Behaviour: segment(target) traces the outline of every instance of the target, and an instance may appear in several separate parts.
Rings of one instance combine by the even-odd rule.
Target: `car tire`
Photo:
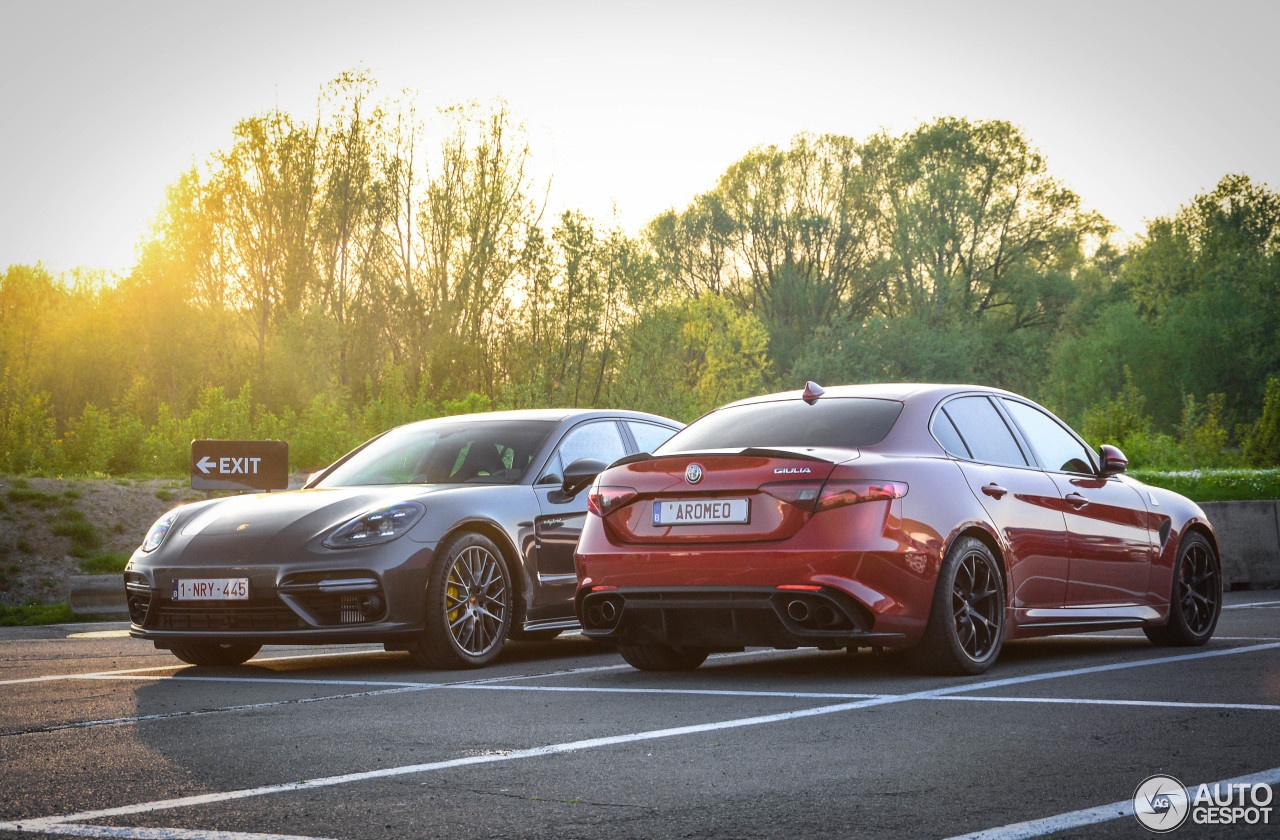
[[[206,643],[173,644],[170,649],[171,653],[184,662],[199,666],[229,666],[242,664],[258,653],[262,645]]]
[[[1222,577],[1220,560],[1210,541],[1201,534],[1192,532],[1182,540],[1174,566],[1168,623],[1162,626],[1144,627],[1144,632],[1150,641],[1159,646],[1197,646],[1205,644],[1213,634],[1222,609]]]
[[[690,671],[699,667],[709,655],[709,651],[701,648],[677,648],[661,645],[619,645],[618,650],[626,662],[639,670],[648,671]]]
[[[509,633],[513,608],[510,576],[501,551],[492,540],[480,534],[468,532],[459,535],[440,546],[430,572],[426,592],[425,627],[421,635],[409,648],[410,656],[416,664],[426,667],[451,670],[479,668],[488,665],[499,656]]]
[[[999,656],[1005,633],[1005,591],[1000,567],[988,546],[974,537],[961,537],[953,545],[941,565],[925,633],[919,644],[907,652],[916,669],[929,673],[945,675],[974,675],[984,673]]]

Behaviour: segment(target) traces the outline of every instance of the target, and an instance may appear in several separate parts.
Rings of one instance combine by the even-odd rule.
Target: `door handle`
[[[1007,489],[993,482],[981,488],[981,491],[985,494],[999,500],[1008,492]]]
[[[1072,493],[1065,496],[1065,501],[1077,510],[1078,510],[1089,504],[1089,501],[1082,495],[1078,493]]]

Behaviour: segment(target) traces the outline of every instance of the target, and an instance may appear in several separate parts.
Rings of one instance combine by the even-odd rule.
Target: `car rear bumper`
[[[813,647],[828,649],[859,646],[904,644],[905,634],[897,632],[874,632],[872,612],[849,595],[831,587],[785,588],[767,587],[693,586],[673,587],[584,588],[579,594],[576,606],[586,637],[632,645],[655,644],[723,650],[755,646],[782,648]]]

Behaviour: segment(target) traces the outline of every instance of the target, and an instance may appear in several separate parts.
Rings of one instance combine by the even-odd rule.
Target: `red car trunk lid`
[[[630,488],[637,494],[607,514],[604,524],[612,537],[619,542],[658,544],[751,542],[783,540],[795,534],[812,515],[813,501],[835,466],[834,459],[817,458],[804,452],[746,450],[739,453],[699,453],[662,456],[616,467],[600,477],[601,486]],[[839,452],[839,461],[856,457],[856,451]]]

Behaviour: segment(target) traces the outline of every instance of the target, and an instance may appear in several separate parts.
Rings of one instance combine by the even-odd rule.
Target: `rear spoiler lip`
[[[621,458],[611,463],[610,468],[649,460],[661,457],[703,457],[728,456],[770,457],[812,461],[834,465],[857,459],[861,452],[856,448],[838,449],[831,447],[823,447],[822,451],[848,453],[848,457],[838,458],[822,457],[811,452],[808,447],[787,448],[783,447],[748,447],[739,450],[721,449],[672,452],[657,456],[647,453],[638,453]]]

